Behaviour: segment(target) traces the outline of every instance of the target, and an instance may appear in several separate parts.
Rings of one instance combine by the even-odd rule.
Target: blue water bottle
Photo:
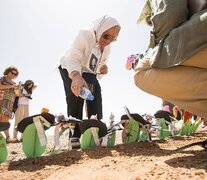
[[[84,87],[82,87],[81,91],[79,96],[84,99],[91,101],[95,100],[94,99],[94,96],[92,94],[90,90]]]

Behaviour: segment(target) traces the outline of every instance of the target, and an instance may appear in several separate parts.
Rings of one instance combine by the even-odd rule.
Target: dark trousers
[[[70,116],[74,117],[78,119],[82,119],[83,117],[83,110],[84,100],[81,98],[74,95],[71,90],[71,86],[72,80],[69,78],[68,73],[66,69],[62,69],[60,65],[59,67],[59,70],[62,78],[65,92],[66,97],[67,109],[67,115]],[[101,88],[99,83],[97,79],[95,74],[87,73],[83,73],[82,76],[84,78],[87,83],[89,88],[94,96],[94,100],[92,101],[86,101],[86,108],[87,108],[86,112],[86,116],[90,119],[91,115],[97,115],[98,120],[101,120],[102,118],[102,101]],[[79,126],[80,125],[76,124],[73,137],[80,137],[81,133],[80,132]]]

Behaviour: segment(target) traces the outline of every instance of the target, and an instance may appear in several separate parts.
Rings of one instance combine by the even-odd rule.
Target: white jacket
[[[73,71],[79,71],[81,75],[82,72],[87,72],[96,74],[96,71],[93,72],[89,67],[89,63],[92,54],[95,54],[98,59],[98,64],[102,65],[107,63],[110,52],[110,45],[106,46],[102,54],[101,51],[97,42],[96,43],[96,39],[94,31],[92,29],[90,30],[80,30],[78,34],[72,44],[70,48],[66,51],[65,55],[61,58],[60,63],[60,64],[63,69],[67,69],[67,70],[69,74]]]

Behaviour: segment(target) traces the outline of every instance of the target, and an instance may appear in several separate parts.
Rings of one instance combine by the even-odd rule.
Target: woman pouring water
[[[108,16],[104,16],[94,21],[91,29],[85,30],[81,29],[78,34],[75,38],[70,48],[66,51],[65,55],[61,58],[60,63],[59,69],[63,82],[66,98],[67,106],[67,110],[68,116],[72,116],[79,119],[82,119],[84,101],[85,100],[79,97],[81,90],[84,87],[88,88],[92,93],[94,97],[93,101],[86,100],[87,112],[87,117],[89,118],[93,115],[97,115],[97,119],[100,120],[102,119],[102,101],[101,88],[99,82],[97,78],[108,73],[108,68],[106,64],[109,57],[110,51],[110,44],[116,40],[118,36],[119,32],[121,28],[118,22],[115,18]],[[76,125],[73,137],[80,138],[80,133],[78,125]]]

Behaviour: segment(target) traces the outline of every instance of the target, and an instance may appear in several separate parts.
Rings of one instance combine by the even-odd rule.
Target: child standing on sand
[[[29,116],[29,102],[32,98],[31,96],[33,91],[36,87],[36,86],[32,80],[26,80],[24,84],[22,85],[22,89],[20,94],[18,98],[18,105],[17,109],[15,113],[15,121],[13,135],[13,140],[14,142],[18,142],[17,136],[18,132],[17,132],[16,128],[19,122],[23,119]],[[20,142],[21,140],[23,138],[20,138]]]

